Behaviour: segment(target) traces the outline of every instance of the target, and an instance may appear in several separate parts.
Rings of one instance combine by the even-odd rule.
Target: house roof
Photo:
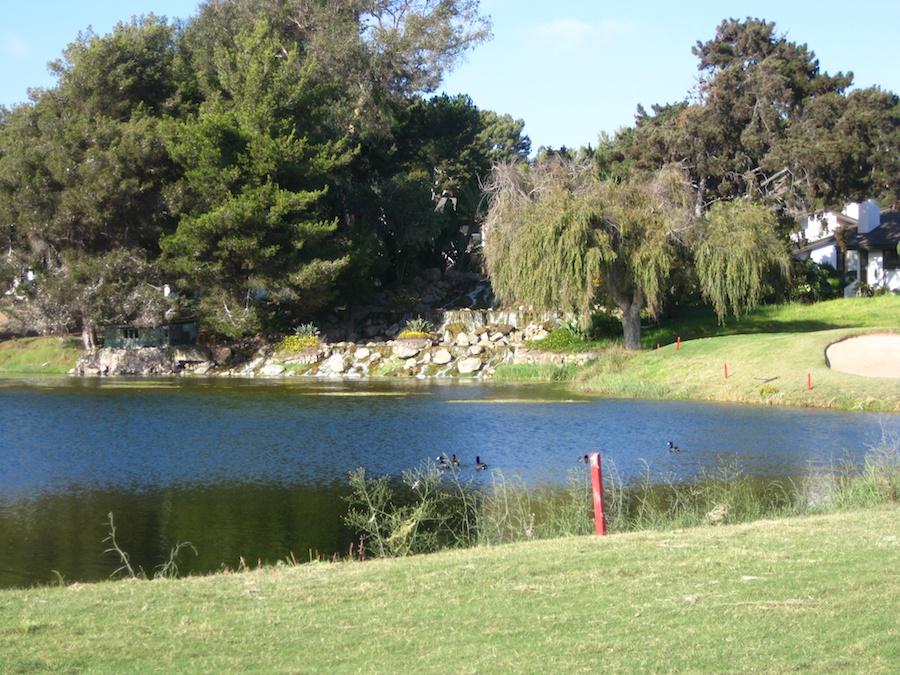
[[[846,246],[847,250],[856,249],[875,249],[895,247],[900,241],[900,212],[894,211],[881,212],[880,225],[869,232],[861,234],[855,229],[851,231],[847,239]]]

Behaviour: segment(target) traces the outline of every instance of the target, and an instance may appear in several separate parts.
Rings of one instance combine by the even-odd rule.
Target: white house
[[[897,247],[900,242],[900,212],[890,211],[882,212],[874,200],[868,200],[860,204],[851,203],[840,213],[829,212],[818,218],[806,218],[794,238],[798,247],[793,254],[800,259],[810,259],[819,264],[827,263],[853,280],[844,291],[846,296],[854,296],[860,283],[865,283],[872,287],[884,287],[891,291],[900,292],[900,258]]]

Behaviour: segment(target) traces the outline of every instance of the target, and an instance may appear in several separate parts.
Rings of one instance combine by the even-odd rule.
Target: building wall
[[[828,264],[837,270],[838,255],[836,245],[829,245],[814,250],[810,252],[809,256],[812,261],[820,265],[823,264]]]

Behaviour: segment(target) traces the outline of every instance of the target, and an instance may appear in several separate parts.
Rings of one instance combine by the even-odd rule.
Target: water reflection
[[[120,546],[131,554],[133,563],[151,573],[178,541],[192,541],[200,555],[186,554],[184,571],[206,571],[248,563],[347,551],[353,536],[341,526],[348,472],[360,466],[375,474],[395,475],[441,453],[459,455],[466,478],[490,485],[491,473],[473,471],[476,454],[507,476],[517,475],[532,485],[561,485],[584,453],[597,450],[625,481],[647,471],[661,479],[686,479],[714,466],[723,452],[732,456],[750,474],[764,478],[795,475],[842,460],[858,461],[863,450],[881,437],[882,429],[900,431],[900,416],[670,402],[598,399],[575,395],[564,386],[412,382],[337,382],[226,380],[0,380],[0,457],[3,463],[0,486],[0,586],[52,582],[55,569],[70,581],[106,578],[120,563],[103,542],[108,533],[107,513],[114,512]],[[674,440],[685,452],[667,453],[667,440]]]

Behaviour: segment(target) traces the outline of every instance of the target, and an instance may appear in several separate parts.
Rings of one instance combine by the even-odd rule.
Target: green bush
[[[313,323],[299,324],[295,329],[295,336],[300,337],[307,337],[318,338],[320,331]]]

